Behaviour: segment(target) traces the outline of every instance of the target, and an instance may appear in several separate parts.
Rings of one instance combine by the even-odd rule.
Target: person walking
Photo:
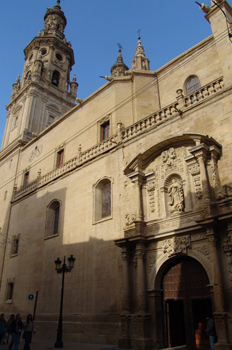
[[[11,342],[8,348],[9,350],[13,349],[12,348],[14,344],[14,350],[18,350],[18,345],[20,336],[22,331],[23,325],[22,321],[20,317],[20,314],[17,314],[16,317],[17,318],[13,320],[11,324],[12,331],[12,335]]]
[[[12,322],[15,318],[15,316],[16,315],[12,314],[11,315],[7,322],[7,345],[9,342],[10,335],[12,335],[12,330],[11,326]]]
[[[28,314],[26,322],[24,324],[25,343],[23,350],[30,350],[30,345],[32,336],[32,332],[36,333],[35,332],[35,327],[34,329],[33,319],[31,314]]]
[[[0,345],[1,345],[3,338],[7,328],[7,326],[5,318],[5,314],[3,313],[2,312],[0,319]]]
[[[213,318],[208,316],[206,319],[207,319],[207,334],[209,337],[211,350],[214,350],[214,344],[216,336],[215,325]]]

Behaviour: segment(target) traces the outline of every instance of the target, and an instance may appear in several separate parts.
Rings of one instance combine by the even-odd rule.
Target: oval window
[[[29,58],[29,61],[31,61],[33,57],[33,54],[31,54]]]
[[[56,53],[56,58],[60,61],[62,61],[63,58],[62,57],[59,53]]]
[[[44,55],[48,52],[47,51],[44,47],[42,50],[41,48],[41,54]]]

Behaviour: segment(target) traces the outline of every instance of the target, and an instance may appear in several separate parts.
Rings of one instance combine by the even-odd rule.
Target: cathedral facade
[[[152,71],[139,36],[131,70],[124,62],[120,51],[105,85],[84,100],[76,98],[77,87],[76,76],[70,83],[70,72],[74,62],[73,50],[64,35],[66,19],[58,1],[54,8],[48,8],[44,18],[44,29],[25,47],[25,62],[21,82],[19,78],[14,82],[0,154],[1,190],[0,216],[1,236],[0,267],[1,275],[0,303],[4,314],[19,313],[23,316],[34,311],[37,332],[40,336],[55,337],[59,315],[61,276],[56,273],[54,261],[72,255],[75,259],[74,269],[65,275],[63,314],[63,339],[115,344],[121,348],[154,349],[181,347],[194,350],[209,345],[205,329],[206,316],[213,314],[218,338],[216,349],[232,349],[232,157],[231,153],[232,101],[232,48],[231,35],[232,9],[225,0],[218,0],[210,6],[200,5],[212,28],[212,35],[156,71]]]

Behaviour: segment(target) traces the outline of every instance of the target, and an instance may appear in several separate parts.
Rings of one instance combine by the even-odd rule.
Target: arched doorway
[[[162,278],[161,287],[163,291],[164,328],[165,338],[165,343],[166,347],[174,347],[184,345],[186,345],[187,349],[199,349],[209,345],[208,338],[205,330],[206,328],[206,315],[212,313],[211,299],[208,286],[209,284],[209,280],[206,272],[199,262],[192,258],[183,256],[173,260],[164,273]]]

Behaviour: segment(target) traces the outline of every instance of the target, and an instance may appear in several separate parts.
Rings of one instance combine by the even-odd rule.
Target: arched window
[[[59,72],[55,70],[53,73],[52,78],[52,84],[58,87],[60,78],[60,73]]]
[[[188,94],[201,87],[201,85],[198,77],[194,75],[190,76],[189,76],[186,81],[186,93]]]
[[[102,189],[102,218],[106,217],[111,215],[111,183],[109,182],[104,185]]]
[[[111,190],[112,185],[110,180],[109,178],[105,178],[101,180],[94,186],[94,221],[98,221],[106,218],[111,217],[112,211],[112,188]]]
[[[47,208],[46,219],[45,238],[48,237],[55,235],[57,235],[59,232],[59,225],[60,207],[60,203],[58,200],[54,200],[49,204]]]

